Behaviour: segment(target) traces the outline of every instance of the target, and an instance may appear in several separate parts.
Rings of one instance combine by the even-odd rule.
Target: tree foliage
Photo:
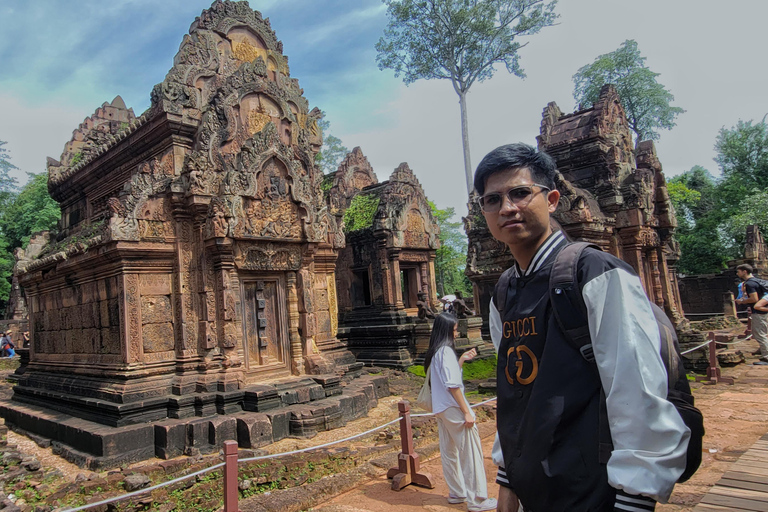
[[[472,292],[471,284],[463,272],[466,264],[467,238],[463,230],[461,222],[452,222],[451,220],[455,215],[455,210],[452,206],[445,209],[438,209],[434,202],[429,202],[432,213],[440,229],[439,239],[441,244],[440,248],[436,251],[435,267],[437,291],[440,296],[460,291],[466,296],[471,296]]]
[[[601,88],[607,84],[614,84],[620,97],[631,128],[636,133],[636,142],[659,139],[659,129],[670,129],[676,125],[675,118],[686,111],[681,108],[670,106],[675,97],[657,80],[659,73],[655,73],[645,66],[646,58],[641,56],[637,43],[633,40],[626,40],[617,50],[597,57],[594,62],[579,69],[573,77],[574,85],[574,97],[579,105],[591,106],[598,100]]]
[[[717,180],[704,168],[696,165],[689,171],[668,181],[668,189],[678,216],[677,238],[681,246],[681,258],[678,265],[680,272],[686,274],[714,273],[722,270],[728,260],[743,257],[747,225],[757,225],[763,234],[768,234],[768,140],[768,127],[764,119],[759,123],[739,121],[735,127],[720,129],[715,145],[716,155],[715,160],[721,169],[721,177]]]
[[[322,131],[323,137],[323,145],[320,152],[315,157],[315,163],[325,175],[336,171],[340,163],[349,152],[348,148],[344,146],[340,139],[330,134],[330,123],[323,112],[322,118],[318,121],[318,125]]]
[[[5,236],[10,248],[25,247],[34,232],[54,229],[60,217],[60,209],[58,203],[50,197],[47,185],[47,173],[36,174],[28,173],[29,179],[28,183],[24,185],[19,193],[10,203],[0,216],[0,229]]]
[[[525,76],[519,62],[519,50],[528,43],[520,43],[519,37],[536,34],[544,27],[552,25],[557,17],[554,11],[557,0],[552,0],[547,3],[543,0],[383,0],[386,5],[389,21],[383,35],[376,45],[379,69],[392,69],[397,77],[402,76],[406,85],[421,79],[449,79],[460,99],[464,153],[468,192],[472,190],[472,170],[469,154],[466,103],[466,95],[474,83],[493,77],[496,64],[503,64],[508,72],[520,77]]]
[[[4,209],[8,201],[13,197],[17,190],[17,180],[10,175],[10,171],[18,169],[17,167],[11,163],[9,151],[4,146],[8,143],[4,141],[0,141],[0,212]]]
[[[38,174],[28,173],[28,182],[18,192],[10,195],[0,211],[0,305],[4,306],[8,298],[11,286],[12,271],[15,261],[13,253],[16,248],[26,246],[32,234],[39,231],[54,229],[60,216],[59,205],[49,195],[47,185],[47,173]]]

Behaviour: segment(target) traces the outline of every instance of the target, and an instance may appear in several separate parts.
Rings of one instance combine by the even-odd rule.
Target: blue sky
[[[475,86],[468,97],[472,160],[474,165],[492,148],[515,140],[535,144],[544,106],[554,100],[565,113],[574,109],[571,75],[598,55],[614,50],[626,39],[636,39],[650,69],[661,73],[659,80],[675,94],[675,104],[687,110],[673,130],[664,133],[656,148],[667,176],[675,175],[699,164],[715,172],[713,145],[719,128],[734,126],[739,119],[761,119],[768,111],[765,22],[768,17],[768,3],[763,0],[735,0],[727,5],[713,0],[560,0],[558,25],[533,36],[521,53],[521,63],[528,76],[524,81],[499,70],[493,79]],[[26,172],[44,171],[46,155],[57,159],[75,127],[101,104],[120,94],[137,115],[147,108],[152,85],[162,81],[191,22],[212,2],[205,0],[0,0],[0,134],[23,183]],[[427,195],[441,207],[454,206],[460,215],[466,211],[458,100],[448,81],[421,81],[406,87],[388,71],[377,70],[374,47],[387,21],[381,0],[251,0],[250,5],[269,17],[289,59],[292,77],[298,78],[309,102],[327,112],[332,131],[348,147],[360,146],[383,181],[402,160],[408,162],[424,186]]]

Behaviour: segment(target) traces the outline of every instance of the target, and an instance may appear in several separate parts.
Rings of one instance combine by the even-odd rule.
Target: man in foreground
[[[654,316],[639,279],[629,265],[606,253],[586,248],[577,263],[578,285],[585,303],[595,361],[589,361],[565,339],[556,324],[549,301],[549,273],[556,255],[568,244],[563,234],[550,229],[550,216],[556,209],[560,194],[555,188],[556,167],[551,157],[523,144],[512,144],[492,150],[477,167],[474,183],[485,219],[493,236],[508,246],[515,260],[503,311],[490,307],[491,335],[499,341],[497,385],[498,401],[498,430],[505,466],[499,469],[499,511],[518,511],[518,498],[527,512],[594,512],[654,510],[656,501],[666,502],[685,467],[689,431],[674,406],[666,400],[668,378],[659,353],[660,340]],[[606,412],[613,448],[600,454],[601,406]]]

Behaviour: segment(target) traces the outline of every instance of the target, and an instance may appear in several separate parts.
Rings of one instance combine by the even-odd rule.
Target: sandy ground
[[[748,362],[731,368],[723,368],[722,373],[726,376],[736,377],[736,385],[727,384],[707,385],[700,383],[692,383],[696,404],[704,414],[706,432],[702,465],[690,481],[677,485],[669,503],[657,506],[657,512],[690,512],[710,488],[715,484],[734,461],[768,431],[768,366],[754,366],[750,364],[757,359],[748,355]],[[422,462],[422,470],[434,475],[436,486],[433,490],[411,486],[397,492],[391,490],[390,481],[383,475],[365,483],[354,490],[338,496],[314,510],[318,512],[391,512],[395,509],[399,512],[423,510],[435,511],[466,510],[465,505],[449,505],[446,500],[448,490],[442,477],[441,462],[439,456]],[[498,491],[495,482],[495,467],[490,459],[495,427],[491,424],[482,428],[486,473],[490,495],[496,498]],[[746,341],[734,347],[748,354],[758,346],[755,341]]]

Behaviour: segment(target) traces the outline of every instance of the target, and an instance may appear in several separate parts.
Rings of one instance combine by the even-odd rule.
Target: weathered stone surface
[[[236,418],[221,416],[217,416],[209,421],[209,443],[217,448],[223,447],[223,442],[229,440],[238,440],[238,426]]]
[[[174,344],[173,325],[169,322],[164,323],[150,324],[144,325],[142,335],[144,351],[149,353],[173,350]]]
[[[269,444],[273,442],[273,434],[272,423],[269,417],[265,414],[254,413],[250,414],[245,413],[237,416],[237,439],[239,447],[244,448],[257,448]]]
[[[141,316],[143,324],[160,323],[164,323],[173,318],[171,305],[169,296],[150,296],[148,297],[142,296],[141,301]]]

